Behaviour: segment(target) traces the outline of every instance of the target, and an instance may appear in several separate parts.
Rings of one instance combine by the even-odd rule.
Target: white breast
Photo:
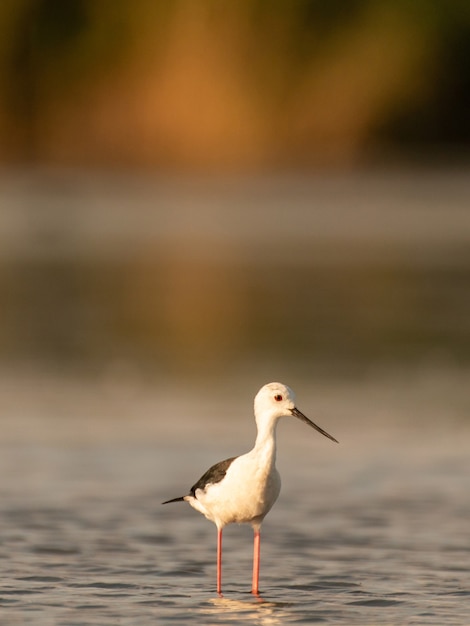
[[[222,481],[218,483],[208,485],[205,490],[197,489],[195,498],[189,495],[185,498],[192,506],[221,528],[230,523],[250,523],[256,526],[260,524],[277,499],[280,491],[281,479],[272,461],[252,452],[236,458],[228,469]]]

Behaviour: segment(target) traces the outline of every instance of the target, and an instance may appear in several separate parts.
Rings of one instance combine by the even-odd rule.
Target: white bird
[[[222,567],[222,530],[229,523],[250,523],[254,531],[254,548],[252,586],[251,592],[259,596],[260,536],[261,524],[279,496],[281,484],[280,476],[275,466],[276,454],[276,426],[279,419],[286,416],[296,417],[336,443],[337,440],[315,424],[295,407],[295,393],[285,384],[273,382],[263,386],[255,397],[254,412],[258,431],[254,447],[251,451],[243,455],[227,459],[212,466],[191,488],[188,495],[168,500],[162,504],[179,501],[185,501],[215,524],[218,532],[217,549],[217,593],[221,595]]]

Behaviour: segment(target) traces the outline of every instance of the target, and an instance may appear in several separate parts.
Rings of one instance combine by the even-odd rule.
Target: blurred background
[[[155,393],[151,413],[158,414],[158,394],[182,396],[222,389],[244,389],[237,397],[248,408],[258,386],[274,378],[308,390],[334,378],[352,386],[379,378],[393,381],[396,396],[423,388],[433,408],[438,394],[449,420],[449,402],[460,416],[468,409],[467,377],[470,354],[470,7],[464,0],[355,0],[350,2],[305,0],[222,3],[211,0],[100,0],[2,0],[0,12],[0,358],[7,415],[83,414],[83,396],[87,389],[96,414],[141,410],[144,393]]]

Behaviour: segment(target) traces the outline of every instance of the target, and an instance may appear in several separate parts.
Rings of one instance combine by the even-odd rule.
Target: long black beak
[[[299,419],[316,430],[320,433],[334,442],[339,443],[336,439],[321,428],[314,423],[302,413],[295,407],[291,410],[291,414]]]

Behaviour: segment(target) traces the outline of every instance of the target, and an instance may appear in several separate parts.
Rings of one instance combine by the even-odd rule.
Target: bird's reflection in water
[[[291,616],[286,609],[291,606],[291,603],[285,602],[274,602],[266,600],[259,596],[252,596],[244,600],[231,599],[221,596],[210,599],[206,605],[200,607],[201,612],[205,617],[216,616],[220,617],[221,615],[230,616],[241,623],[248,620],[256,620],[256,622],[264,626],[273,626],[285,624]]]

